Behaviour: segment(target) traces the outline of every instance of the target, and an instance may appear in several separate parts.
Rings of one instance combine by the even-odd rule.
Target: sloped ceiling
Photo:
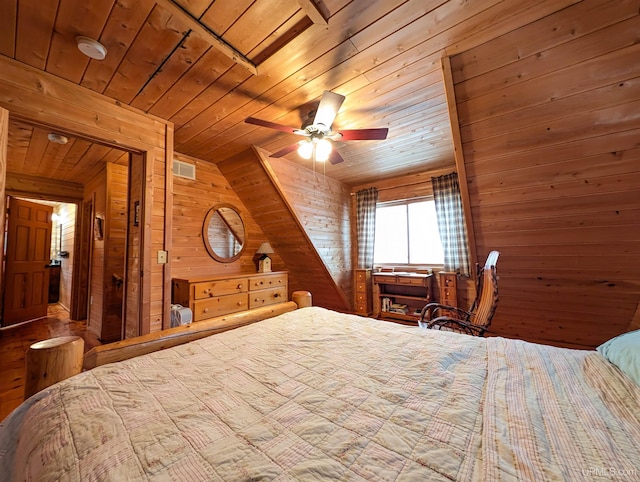
[[[324,90],[332,90],[348,97],[333,124],[337,128],[389,127],[389,138],[384,141],[357,141],[336,143],[346,162],[327,168],[327,176],[352,185],[453,164],[453,150],[440,69],[442,55],[461,51],[566,7],[578,0],[524,0],[517,2],[490,0],[233,0],[164,0],[156,2],[149,0],[5,0],[0,25],[1,54],[175,123],[176,151],[216,163],[256,145],[272,153],[298,140],[295,136],[243,123],[245,117],[252,116],[297,127],[319,100]],[[109,52],[104,60],[90,60],[76,49],[76,36],[86,36],[100,40]],[[48,156],[64,156],[63,152],[39,148],[45,157],[41,165],[49,166]],[[81,161],[70,148],[64,164]],[[295,152],[287,156],[293,161],[308,166]]]

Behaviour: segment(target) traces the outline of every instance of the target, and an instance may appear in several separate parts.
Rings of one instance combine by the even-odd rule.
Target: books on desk
[[[404,314],[408,314],[408,308],[406,304],[392,303],[391,303],[389,307],[389,312]]]

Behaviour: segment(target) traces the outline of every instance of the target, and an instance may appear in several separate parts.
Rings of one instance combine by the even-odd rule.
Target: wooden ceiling
[[[181,0],[26,0],[3,0],[3,14],[0,20],[0,53],[174,123],[176,151],[213,162],[221,161],[254,144],[272,153],[300,139],[296,136],[243,123],[248,115],[298,128],[326,89],[347,96],[334,122],[334,128],[389,127],[389,139],[382,141],[355,141],[335,143],[346,162],[326,167],[326,175],[351,185],[453,165],[453,149],[440,67],[441,56],[463,51],[568,6],[578,0]],[[122,153],[76,138],[64,146],[47,144],[48,130],[15,121],[11,122],[8,171],[79,182],[99,163],[107,159],[122,160]],[[98,39],[109,51],[102,61],[88,59],[75,47],[77,35]],[[294,152],[287,158],[310,167]]]

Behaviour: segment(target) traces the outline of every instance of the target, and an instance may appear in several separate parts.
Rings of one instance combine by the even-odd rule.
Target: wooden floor
[[[25,353],[31,344],[49,338],[68,335],[79,335],[85,340],[85,352],[100,344],[95,335],[87,330],[85,321],[74,321],[69,319],[69,313],[60,304],[53,304],[49,306],[47,317],[30,322],[0,329],[0,421],[4,419],[7,415],[23,401],[25,368]]]

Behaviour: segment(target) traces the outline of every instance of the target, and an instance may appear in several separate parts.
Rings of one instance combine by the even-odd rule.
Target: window
[[[444,261],[444,254],[439,234],[435,209],[435,204],[433,200],[420,200],[378,204],[376,211],[376,220],[374,258],[374,264],[395,264],[442,265]]]

